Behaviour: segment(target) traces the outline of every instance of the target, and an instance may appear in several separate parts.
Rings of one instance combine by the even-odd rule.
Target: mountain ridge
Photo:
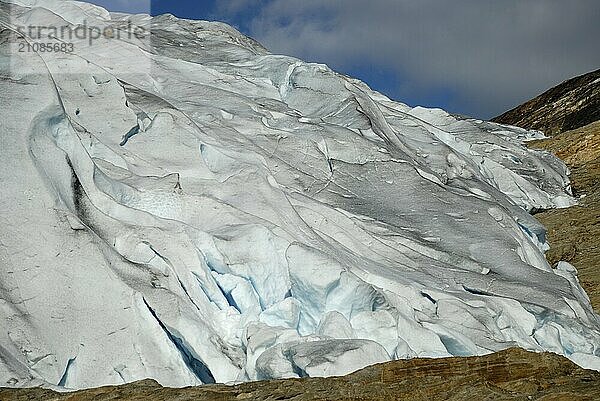
[[[526,102],[492,119],[493,122],[518,126],[523,128],[539,130],[550,136],[558,133],[576,129],[594,122],[600,119],[600,69],[569,79]]]

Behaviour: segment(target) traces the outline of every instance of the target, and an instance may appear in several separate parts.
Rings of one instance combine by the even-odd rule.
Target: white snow
[[[0,207],[0,385],[82,388],[153,378],[168,387],[285,377],[340,375],[389,359],[483,354],[514,346],[563,354],[585,367],[600,369],[600,323],[577,279],[575,268],[565,263],[551,269],[545,259],[545,230],[528,211],[572,205],[566,167],[551,154],[527,149],[522,143],[540,133],[452,116],[439,109],[413,108],[390,100],[356,80],[335,73],[327,67],[269,53],[257,43],[222,23],[115,14],[77,2],[16,0],[10,4],[0,0],[0,139],[0,181],[3,188]],[[151,42],[101,37],[91,45],[73,38],[75,52],[16,52],[16,26],[49,24],[56,20],[103,26],[131,21],[152,28]]]

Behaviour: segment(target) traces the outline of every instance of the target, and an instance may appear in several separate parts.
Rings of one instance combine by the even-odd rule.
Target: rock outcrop
[[[245,383],[237,386],[210,385],[192,388],[170,389],[160,387],[156,382],[148,380],[118,387],[106,387],[67,394],[61,394],[41,389],[13,390],[0,390],[0,400],[5,401],[107,401],[111,400],[152,401],[188,401],[290,400],[297,401],[320,400],[346,400],[383,401],[400,400],[425,401],[448,400],[454,401],[489,400],[531,400],[560,401],[595,400],[600,399],[600,373],[581,369],[565,358],[551,353],[536,354],[518,349],[511,349],[481,357],[467,358],[419,359],[392,362],[372,366],[343,377],[295,379]]]
[[[579,128],[594,122],[600,119],[600,69],[595,71],[570,79],[527,102],[493,119],[494,122],[543,131],[547,136]]]

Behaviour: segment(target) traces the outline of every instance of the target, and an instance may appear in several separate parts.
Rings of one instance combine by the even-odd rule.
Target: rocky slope
[[[468,358],[417,359],[406,361],[396,361],[369,367],[344,377],[295,379],[247,383],[235,386],[212,385],[193,388],[175,389],[162,388],[154,381],[145,381],[118,387],[107,387],[66,394],[62,394],[40,389],[16,390],[0,389],[0,401],[107,401],[111,400],[152,401],[236,401],[243,400],[264,401],[281,400],[300,401],[377,400],[382,401],[401,400],[430,401],[445,400],[456,401],[487,400],[592,401],[600,399],[600,373],[581,369],[568,360],[555,354],[536,354],[517,349],[510,349],[483,357]]]
[[[600,69],[592,72],[570,79],[527,102],[493,119],[494,122],[513,125],[529,129],[534,129],[542,131],[548,136],[582,127],[600,119]]]
[[[563,260],[569,262],[577,268],[580,281],[589,296],[596,311],[600,311],[600,120],[584,127],[562,133],[545,140],[532,142],[531,147],[545,149],[552,152],[562,158],[571,170],[572,189],[575,196],[579,198],[579,205],[570,208],[545,211],[535,215],[548,229],[548,238],[551,248],[546,255],[551,264],[555,265],[559,261]]]

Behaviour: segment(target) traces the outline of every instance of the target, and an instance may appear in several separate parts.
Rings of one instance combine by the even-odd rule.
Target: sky
[[[142,12],[154,15],[169,13],[184,18],[224,21],[259,41],[273,53],[292,55],[306,61],[324,63],[335,70],[361,79],[371,87],[396,100],[415,106],[439,107],[454,113],[486,119],[493,117],[531,98],[569,78],[600,68],[600,0],[294,0],[91,0],[113,11]]]

